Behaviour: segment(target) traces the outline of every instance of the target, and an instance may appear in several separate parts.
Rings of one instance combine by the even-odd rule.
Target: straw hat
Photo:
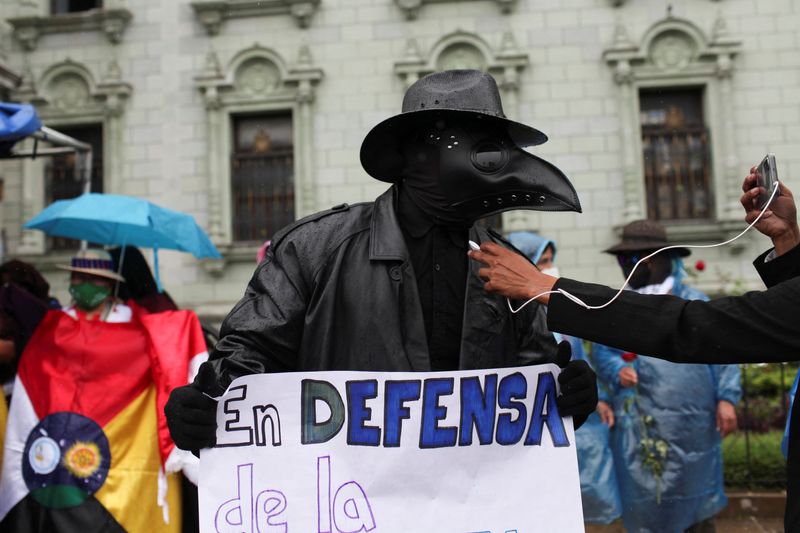
[[[89,249],[85,250],[79,250],[76,255],[72,258],[70,266],[64,265],[57,265],[58,268],[70,271],[84,273],[118,281],[124,282],[126,279],[115,271],[115,265],[111,256],[107,251],[98,249]]]

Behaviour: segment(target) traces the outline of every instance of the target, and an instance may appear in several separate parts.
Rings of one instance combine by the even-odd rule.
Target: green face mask
[[[74,300],[77,307],[81,309],[89,311],[94,309],[99,305],[110,295],[111,291],[110,287],[106,286],[99,286],[92,283],[81,283],[79,284],[70,286],[69,291]]]

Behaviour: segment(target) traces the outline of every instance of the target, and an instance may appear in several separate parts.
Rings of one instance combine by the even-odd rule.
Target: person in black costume
[[[577,426],[595,409],[597,395],[594,374],[584,361],[568,361],[568,348],[557,348],[553,335],[546,329],[544,309],[536,304],[513,316],[502,298],[485,294],[475,266],[467,259],[468,240],[505,243],[499,234],[474,225],[476,219],[510,209],[581,210],[576,193],[567,178],[555,167],[521,148],[545,142],[547,137],[536,129],[505,119],[495,79],[483,72],[463,70],[431,74],[414,83],[405,94],[402,113],[377,125],[366,137],[361,148],[361,164],[370,175],[393,185],[374,202],[340,206],[307,217],[278,232],[250,282],[244,297],[223,322],[220,341],[192,385],[174,390],[165,410],[173,439],[180,448],[194,450],[215,444],[214,401],[207,396],[220,396],[238,376],[267,372],[333,370],[413,371],[491,368],[559,361],[565,367],[559,378],[562,394],[557,401],[562,416],[573,415]]]
[[[749,292],[741,296],[720,298],[712,301],[686,301],[673,296],[643,295],[625,290],[613,303],[601,309],[587,310],[560,293],[543,295],[538,300],[548,304],[547,324],[554,331],[577,336],[628,351],[643,353],[675,362],[717,364],[792,361],[800,359],[800,325],[797,318],[800,313],[800,234],[795,203],[790,189],[781,183],[780,192],[755,228],[772,239],[774,248],[757,257],[753,264],[768,288],[764,291]],[[593,306],[603,305],[614,297],[616,291],[604,286],[544,275],[529,264],[490,242],[469,255],[484,266],[479,271],[487,291],[514,299],[525,300],[547,292],[563,290]],[[800,410],[795,402],[790,415],[790,432],[787,469],[787,503],[785,515],[785,531],[800,532]],[[751,224],[761,211],[755,206],[757,197],[766,192],[756,185],[755,168],[744,180],[741,202],[746,212],[745,220]]]

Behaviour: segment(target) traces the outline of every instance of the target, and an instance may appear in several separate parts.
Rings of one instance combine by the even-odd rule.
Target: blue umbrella
[[[27,229],[38,229],[49,235],[78,239],[100,244],[117,245],[129,245],[154,248],[156,277],[158,282],[157,250],[161,248],[188,252],[199,258],[221,258],[220,254],[208,237],[192,216],[156,205],[146,200],[129,196],[94,193],[88,193],[72,199],[55,201],[23,226]]]

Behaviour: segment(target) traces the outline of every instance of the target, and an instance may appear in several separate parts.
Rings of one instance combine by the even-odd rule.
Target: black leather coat
[[[415,277],[395,211],[396,185],[371,203],[338,206],[296,222],[276,235],[265,259],[254,274],[244,296],[223,322],[220,340],[210,358],[201,368],[197,380],[202,390],[214,396],[222,394],[232,380],[243,375],[270,372],[327,370],[430,371],[424,322]],[[556,354],[556,341],[547,329],[544,308],[533,302],[517,314],[511,314],[504,298],[485,293],[476,262],[469,262],[459,366],[463,369],[491,368],[550,362]],[[471,228],[469,238],[477,242],[497,239],[481,228]]]

